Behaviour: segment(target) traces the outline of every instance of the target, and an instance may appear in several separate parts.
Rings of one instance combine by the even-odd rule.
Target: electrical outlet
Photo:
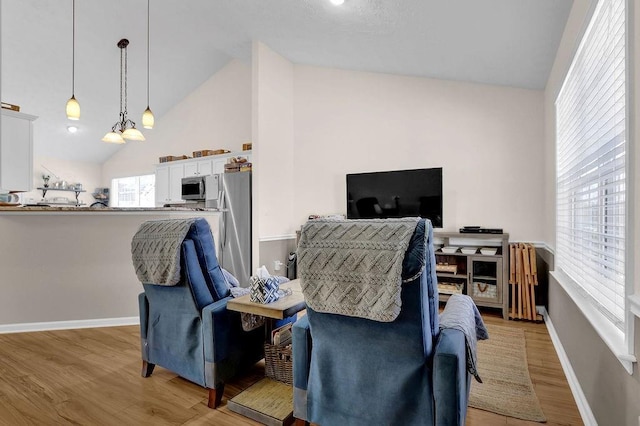
[[[280,271],[282,266],[283,266],[283,262],[277,260],[275,261],[274,262],[274,271]]]

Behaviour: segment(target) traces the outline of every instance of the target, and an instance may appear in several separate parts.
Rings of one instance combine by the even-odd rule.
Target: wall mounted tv
[[[443,209],[442,192],[442,168],[431,168],[429,169],[420,169],[378,172],[350,174],[346,175],[347,201],[347,218],[352,219],[409,217],[421,217],[430,219],[434,227],[442,228],[442,213]]]

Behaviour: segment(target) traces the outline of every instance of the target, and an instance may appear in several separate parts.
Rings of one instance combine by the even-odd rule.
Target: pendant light
[[[142,124],[145,129],[153,129],[154,123],[154,117],[149,105],[150,80],[149,75],[149,59],[150,55],[149,51],[150,29],[150,0],[148,0],[147,15],[147,65],[147,107],[143,114],[142,119]]]
[[[75,0],[72,0],[72,97],[67,101],[66,108],[66,114],[68,119],[75,120],[79,120],[80,116],[80,106],[78,102],[75,98]]]
[[[104,142],[120,144],[125,143],[125,139],[132,140],[137,140],[144,141],[145,139],[142,133],[134,127],[136,123],[127,118],[127,47],[130,42],[126,39],[122,39],[116,44],[121,51],[120,60],[120,108],[119,121],[115,123],[111,130],[102,139]]]

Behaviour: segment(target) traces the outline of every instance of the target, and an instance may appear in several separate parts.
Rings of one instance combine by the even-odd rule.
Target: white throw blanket
[[[133,237],[131,245],[132,259],[136,274],[140,282],[144,284],[152,284],[166,286],[175,286],[180,280],[180,252],[182,243],[196,217],[186,219],[174,219],[150,221],[144,222]]]
[[[338,220],[315,219],[307,222],[303,227],[297,252],[298,258],[298,270],[301,281],[301,286],[307,305],[314,310],[320,312],[340,314],[391,323],[399,314],[401,309],[401,275],[404,256],[418,222],[420,218],[404,218],[402,219]]]

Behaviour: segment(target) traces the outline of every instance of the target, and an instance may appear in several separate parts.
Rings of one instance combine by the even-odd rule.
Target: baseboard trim
[[[15,333],[43,331],[60,330],[72,329],[91,328],[119,326],[130,325],[139,325],[139,316],[132,317],[109,318],[101,319],[78,320],[66,321],[42,322],[0,325],[0,334]]]
[[[542,314],[551,339],[566,377],[581,416],[585,426],[597,426],[598,424],[594,416],[589,404],[572,367],[569,359],[565,351],[558,335],[545,307],[538,306],[538,312]]]

